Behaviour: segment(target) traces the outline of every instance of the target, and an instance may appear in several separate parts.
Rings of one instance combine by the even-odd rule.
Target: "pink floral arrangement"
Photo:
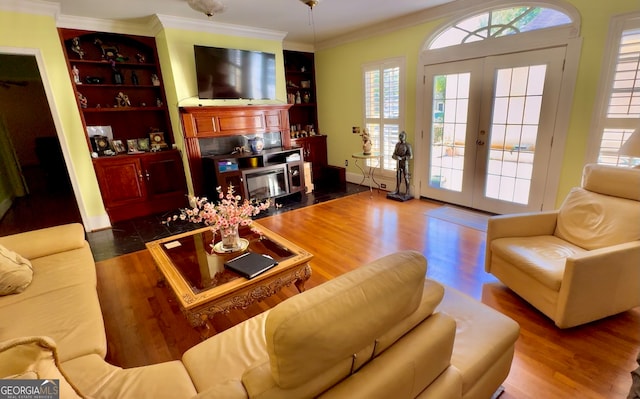
[[[241,197],[235,194],[234,188],[230,184],[226,194],[222,191],[221,187],[217,187],[218,196],[219,202],[215,203],[210,202],[206,197],[189,197],[190,208],[181,209],[179,214],[168,218],[167,222],[178,220],[188,221],[194,223],[203,223],[214,231],[224,231],[235,226],[247,226],[252,224],[252,217],[269,208],[270,204],[270,200],[268,199],[261,203],[247,200],[242,201]]]

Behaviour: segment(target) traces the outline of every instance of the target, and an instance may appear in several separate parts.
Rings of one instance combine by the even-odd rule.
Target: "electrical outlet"
[[[349,161],[346,159],[345,160],[345,167],[349,167],[348,166]]]
[[[386,185],[387,184],[381,183],[380,186],[381,189],[386,189],[387,188]]]
[[[358,126],[353,126],[352,129],[352,133],[355,134],[360,134],[360,127]]]

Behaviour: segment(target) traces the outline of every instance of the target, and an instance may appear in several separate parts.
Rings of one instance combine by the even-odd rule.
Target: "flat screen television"
[[[271,100],[275,99],[276,72],[275,63],[275,54],[255,51],[194,45],[194,49],[198,91],[199,99],[236,99]]]

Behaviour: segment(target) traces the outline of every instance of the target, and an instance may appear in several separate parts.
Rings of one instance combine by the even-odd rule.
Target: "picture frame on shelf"
[[[138,140],[136,139],[127,139],[127,153],[131,154],[140,153],[138,146]]]
[[[87,126],[86,129],[87,129],[87,133],[89,137],[90,138],[94,136],[104,136],[111,140],[113,139],[113,135],[112,128],[111,126]]]
[[[146,152],[150,151],[150,139],[148,138],[138,138],[137,141],[138,150],[141,151]]]
[[[111,145],[112,148],[115,153],[118,154],[126,153],[128,151],[127,150],[122,140],[112,140]]]

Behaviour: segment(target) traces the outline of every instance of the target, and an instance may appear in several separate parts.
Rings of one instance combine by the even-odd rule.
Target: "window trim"
[[[477,35],[477,31],[469,31],[466,38],[475,34],[482,39],[473,41],[463,41],[459,43],[441,47],[432,47],[439,38],[446,32],[452,29],[457,28],[463,30],[458,26],[471,19],[484,14],[491,14],[498,11],[512,9],[522,7],[546,9],[555,11],[564,15],[571,21],[569,23],[518,32],[510,35],[506,35],[506,37],[525,34],[528,32],[534,32],[554,30],[568,30],[571,32],[576,32],[572,28],[577,18],[569,12],[555,4],[541,4],[530,2],[506,4],[501,6],[486,8],[469,14],[443,26],[438,29],[436,34],[431,36],[428,41],[424,45],[423,50],[437,50],[443,48],[468,44],[486,41],[492,42],[497,39],[504,36],[494,36],[489,32],[488,36],[484,37]],[[511,25],[502,26],[501,30],[508,29]],[[521,15],[509,22],[512,23],[523,15]],[[497,26],[492,24],[485,29]]]
[[[616,15],[612,18],[603,55],[603,61],[601,77],[598,85],[592,121],[588,139],[587,153],[585,159],[587,163],[594,163],[598,161],[600,151],[602,136],[606,127],[615,128],[633,129],[637,128],[640,118],[615,118],[615,123],[611,123],[607,124],[607,112],[611,93],[611,89],[615,76],[620,39],[623,31],[631,29],[640,29],[640,11]]]
[[[366,63],[361,65],[362,93],[362,128],[366,128],[368,119],[366,112],[367,108],[366,103],[367,99],[365,94],[366,84],[366,72],[374,69],[381,70],[387,67],[399,67],[399,77],[398,84],[399,84],[398,127],[399,132],[405,131],[406,121],[406,76],[407,72],[406,65],[406,57],[399,56]],[[387,176],[395,176],[396,170],[384,169],[384,158],[382,158],[375,168],[378,175]],[[379,120],[385,119],[381,115]],[[381,154],[384,154],[384,149],[382,149]],[[371,168],[368,164],[366,168]]]
[[[556,46],[566,46],[565,64],[558,111],[556,118],[549,170],[562,170],[566,144],[572,112],[572,108],[579,67],[582,42],[580,35],[581,25],[581,15],[574,6],[563,0],[547,0],[545,1],[498,1],[484,3],[466,10],[464,14],[456,14],[444,20],[439,28],[425,37],[417,63],[416,84],[417,90],[415,123],[416,129],[416,138],[414,146],[414,177],[416,185],[421,184],[419,172],[425,170],[429,162],[429,155],[423,150],[425,138],[428,134],[429,125],[423,110],[425,106],[424,83],[424,68],[429,65],[466,60],[527,51]],[[515,35],[437,49],[429,50],[429,45],[434,38],[454,23],[484,11],[512,6],[516,6],[521,4],[534,4],[560,10],[570,17],[573,21],[570,25],[522,33]],[[554,173],[548,175],[543,200],[543,210],[551,210],[557,208],[560,173]]]

